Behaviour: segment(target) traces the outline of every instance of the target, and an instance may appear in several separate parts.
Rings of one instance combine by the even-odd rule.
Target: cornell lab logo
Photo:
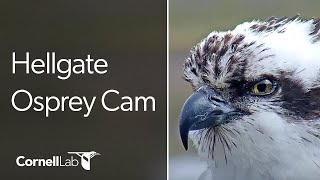
[[[43,158],[39,159],[35,159],[27,158],[24,156],[18,156],[16,159],[16,164],[20,167],[70,167],[78,166],[79,162],[77,159],[72,156],[70,158],[64,159],[60,156],[52,156],[51,158],[45,159]],[[72,155],[75,154],[81,158],[80,163],[81,161],[81,166],[86,170],[90,170],[91,168],[91,159],[95,156],[100,154],[94,151],[89,151],[91,152],[69,152],[67,153]]]
[[[90,162],[91,158],[92,158],[97,155],[101,155],[100,154],[94,151],[90,151],[92,152],[67,152],[70,154],[74,154],[78,155],[81,159],[81,163],[82,167],[86,170],[90,170]]]

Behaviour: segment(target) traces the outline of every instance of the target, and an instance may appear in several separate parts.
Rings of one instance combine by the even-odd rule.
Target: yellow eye
[[[253,85],[251,89],[251,93],[255,95],[266,95],[271,94],[274,90],[275,89],[273,84],[270,80],[264,79],[266,80],[263,80]]]

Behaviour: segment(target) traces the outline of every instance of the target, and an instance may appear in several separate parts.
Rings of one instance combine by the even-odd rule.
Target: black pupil
[[[259,91],[260,92],[265,92],[266,90],[266,86],[267,88],[266,84],[259,84],[258,83],[257,88]]]

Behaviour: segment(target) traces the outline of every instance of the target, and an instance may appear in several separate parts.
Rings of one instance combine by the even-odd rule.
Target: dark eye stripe
[[[293,114],[304,119],[310,119],[319,118],[320,116],[320,88],[313,88],[308,91],[305,91],[303,87],[302,81],[301,81],[287,76],[280,79],[282,92],[281,103],[282,108],[286,109],[290,111],[290,114]]]

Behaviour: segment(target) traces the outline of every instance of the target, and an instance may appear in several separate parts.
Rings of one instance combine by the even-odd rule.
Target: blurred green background
[[[237,25],[243,22],[255,19],[263,20],[271,16],[293,16],[300,13],[303,18],[320,17],[320,13],[319,9],[320,5],[320,0],[310,0],[306,1],[296,0],[232,0],[225,1],[221,0],[170,0],[169,5],[169,12],[170,16],[169,29],[170,49],[169,53],[170,93],[169,92],[170,101],[169,126],[170,124],[169,135],[169,139],[170,173],[171,179],[184,178],[184,180],[193,179],[194,174],[190,174],[186,167],[192,168],[191,171],[194,171],[194,167],[186,165],[186,163],[198,164],[195,151],[193,150],[185,152],[181,143],[178,131],[178,123],[180,110],[184,102],[188,97],[192,91],[190,85],[182,79],[182,67],[184,59],[188,56],[189,50],[197,43],[213,31],[223,31],[232,29]]]

